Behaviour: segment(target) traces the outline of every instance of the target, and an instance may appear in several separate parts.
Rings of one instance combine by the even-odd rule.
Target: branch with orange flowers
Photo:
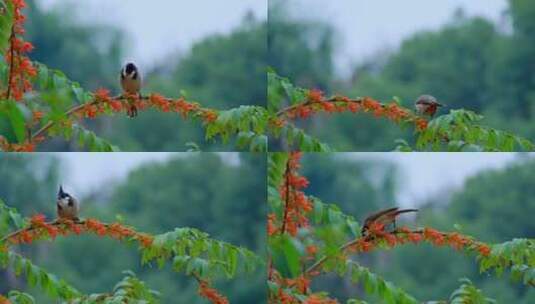
[[[7,79],[7,84],[0,84],[0,115],[8,122],[3,125],[6,130],[1,130],[0,139],[0,150],[18,152],[30,152],[49,137],[60,135],[69,140],[76,131],[80,143],[93,151],[116,151],[118,148],[100,138],[94,133],[84,128],[80,123],[83,118],[93,119],[102,114],[125,112],[132,116],[136,115],[138,110],[153,108],[163,112],[176,112],[184,118],[189,117],[199,119],[205,128],[205,140],[219,139],[226,144],[232,138],[238,148],[256,152],[267,151],[267,138],[265,131],[267,124],[267,114],[264,107],[254,106],[242,106],[226,110],[218,110],[201,107],[198,103],[186,101],[184,97],[176,98],[163,97],[155,92],[146,97],[136,96],[119,96],[111,97],[106,89],[100,89],[93,93],[84,91],[79,84],[70,80],[60,71],[48,69],[45,65],[30,61],[26,54],[33,49],[33,45],[23,40],[25,16],[21,12],[26,6],[25,0],[6,0],[0,11],[3,19],[0,23],[0,50],[4,55],[4,61],[0,62],[0,79]]]
[[[167,98],[155,93],[145,97],[131,96],[124,96],[122,95],[111,97],[108,90],[104,89],[99,89],[93,94],[93,100],[85,103],[76,105],[65,111],[63,116],[65,120],[57,121],[50,120],[32,134],[30,143],[37,144],[43,141],[50,129],[59,124],[72,124],[72,122],[66,122],[66,119],[74,117],[78,120],[85,118],[95,119],[99,114],[127,112],[134,106],[136,110],[143,110],[153,108],[166,112],[174,112],[180,114],[183,118],[192,117],[200,117],[206,125],[212,123],[217,119],[218,113],[216,110],[201,107],[198,103],[189,102],[182,98],[175,99]],[[39,119],[43,117],[43,113],[34,111],[34,115]]]
[[[365,97],[354,99],[344,96],[337,95],[332,97],[327,97],[323,96],[323,92],[314,89],[308,92],[305,101],[292,105],[278,111],[276,115],[282,119],[286,118],[291,120],[297,118],[305,119],[318,112],[333,113],[341,113],[347,111],[354,113],[362,111],[365,113],[371,113],[376,117],[385,117],[396,123],[413,123],[418,131],[422,131],[426,129],[428,124],[428,120],[418,115],[407,109],[402,107],[394,101],[388,104],[382,103],[370,97]]]
[[[305,195],[303,191],[308,185],[307,179],[299,174],[301,152],[270,154],[268,176],[268,200],[271,210],[268,216],[269,256],[268,271],[268,279],[270,287],[270,303],[335,303],[333,299],[328,298],[325,292],[312,292],[310,287],[313,279],[322,273],[336,272],[341,275],[349,274],[353,282],[363,282],[367,293],[376,293],[383,299],[394,299],[400,303],[419,303],[416,299],[352,260],[349,256],[382,248],[390,249],[407,243],[416,244],[426,242],[436,246],[447,246],[460,251],[475,253],[482,273],[492,270],[499,276],[505,270],[509,270],[513,279],[517,279],[529,286],[535,286],[535,239],[516,239],[500,244],[488,244],[457,232],[442,232],[429,227],[416,229],[404,227],[388,230],[383,224],[372,223],[363,236],[360,224],[351,216],[345,214],[335,205],[324,204],[317,198]],[[461,288],[473,290],[476,295],[478,290],[470,283],[465,283]]]
[[[27,6],[24,0],[7,0],[3,9],[2,13],[8,22],[2,22],[0,32],[5,33],[9,32],[8,47],[4,57],[9,66],[8,68],[7,83],[5,92],[1,92],[0,96],[6,99],[14,98],[16,100],[22,100],[24,93],[28,92],[32,90],[32,86],[29,79],[36,76],[37,71],[29,59],[25,54],[29,53],[33,48],[32,44],[23,40],[22,36],[25,32],[24,27],[25,17],[21,11]],[[4,52],[2,42],[2,52]]]
[[[343,256],[347,254],[355,254],[361,252],[369,252],[375,249],[380,245],[386,243],[389,249],[409,242],[415,244],[425,241],[437,246],[448,245],[457,250],[466,250],[479,252],[478,258],[487,257],[490,255],[491,247],[487,244],[456,232],[441,232],[428,227],[422,229],[412,230],[406,227],[403,227],[390,232],[384,230],[385,226],[375,225],[371,225],[370,229],[370,233],[365,236],[350,241],[340,247],[337,252],[337,255]],[[322,257],[312,265],[306,269],[305,274],[307,276],[318,274],[316,273],[328,259],[334,256],[327,256]]]
[[[263,262],[252,252],[244,248],[210,238],[208,234],[192,228],[180,228],[158,235],[154,235],[138,232],[131,227],[118,223],[103,223],[95,219],[87,219],[79,221],[63,220],[46,221],[45,216],[38,214],[27,220],[22,220],[13,208],[0,204],[0,220],[4,221],[0,227],[9,227],[13,223],[22,223],[22,227],[9,233],[5,233],[0,239],[0,265],[7,265],[7,259],[13,260],[15,265],[31,265],[26,268],[28,280],[39,280],[42,276],[52,277],[26,259],[10,251],[10,246],[21,244],[30,244],[40,240],[54,240],[59,236],[77,235],[88,233],[103,237],[107,236],[120,241],[134,242],[139,244],[142,264],[156,263],[162,268],[166,261],[173,260],[173,270],[194,277],[199,284],[199,294],[217,304],[225,304],[227,300],[209,285],[209,279],[224,275],[227,279],[234,277],[238,271],[252,271]],[[56,288],[65,290],[64,299],[71,299],[79,297],[81,302],[72,303],[86,303],[81,300],[91,298],[98,295],[81,297],[77,291],[67,285],[57,285]],[[99,294],[98,297],[113,297],[113,294]],[[137,279],[128,276],[134,284]],[[41,285],[45,284],[49,281],[54,279],[46,279]]]
[[[415,137],[410,141],[416,143],[414,148],[408,144],[409,140],[399,139],[396,150],[405,151],[444,151],[535,151],[535,145],[529,140],[514,134],[481,125],[483,117],[473,112],[462,109],[452,110],[448,113],[432,119],[417,114],[413,111],[402,106],[398,98],[389,103],[383,103],[370,97],[351,98],[346,96],[337,95],[327,98],[322,91],[315,89],[308,89],[297,87],[288,79],[282,77],[273,72],[268,72],[268,110],[272,135],[277,139],[283,139],[286,145],[285,150],[294,150],[324,152],[328,152],[331,148],[295,126],[293,122],[298,119],[307,119],[318,113],[340,113],[344,112],[359,113],[370,113],[377,118],[386,118],[401,127],[413,124]]]
[[[71,139],[73,131],[78,130],[80,141],[87,145],[96,143],[96,135],[82,127],[80,123],[83,119],[93,119],[102,114],[110,114],[123,112],[128,113],[134,109],[138,110],[155,109],[164,112],[171,112],[179,114],[182,118],[192,118],[201,120],[206,130],[206,140],[220,138],[225,144],[232,137],[236,137],[236,145],[240,148],[247,148],[252,151],[267,151],[267,138],[264,134],[266,124],[265,109],[257,106],[244,106],[222,111],[201,107],[199,103],[187,101],[182,97],[176,99],[164,97],[154,92],[148,96],[110,96],[109,91],[105,89],[100,89],[93,93],[83,91],[77,84],[69,81],[62,73],[55,71],[49,75],[48,69],[43,65],[38,65],[40,73],[46,70],[41,86],[42,92],[70,92],[62,101],[70,104],[74,98],[79,102],[69,108],[53,106],[62,102],[55,100],[46,101],[44,107],[37,103],[15,103],[7,101],[2,105],[10,120],[18,123],[12,126],[13,132],[16,136],[17,142],[10,141],[4,136],[0,135],[0,149],[6,151],[32,151],[41,143],[49,137],[62,135],[67,139]],[[112,151],[118,149],[99,138],[102,145],[89,146],[89,150],[102,151]],[[26,118],[23,112],[32,112],[32,117]]]
[[[95,219],[88,219],[76,222],[67,220],[56,220],[46,223],[44,215],[36,215],[31,218],[28,226],[8,234],[0,239],[0,244],[12,245],[17,244],[30,244],[34,241],[44,239],[54,240],[57,236],[78,235],[85,233],[92,233],[98,236],[107,236],[121,241],[125,240],[137,242],[142,253],[142,259],[143,265],[154,261],[163,262],[169,258],[174,259],[174,266],[177,271],[188,269],[188,274],[195,273],[202,277],[219,273],[224,273],[228,276],[234,276],[238,267],[238,259],[244,264],[244,268],[250,270],[256,266],[259,261],[257,256],[247,249],[209,238],[208,234],[192,228],[178,228],[173,231],[154,236],[136,231],[132,228],[119,223],[103,223]],[[210,255],[209,259],[200,265],[197,260],[204,259],[204,254],[208,253],[212,247],[218,247],[222,252],[218,255]],[[194,248],[194,250],[184,255],[184,249]],[[179,258],[186,258],[180,263]]]
[[[59,71],[50,70],[42,64],[36,64],[39,76],[36,80],[39,86],[38,94],[33,99],[42,97],[40,102],[18,102],[6,101],[0,105],[0,112],[4,111],[12,122],[12,133],[16,135],[15,139],[8,140],[8,136],[0,136],[0,149],[6,151],[34,151],[38,145],[48,138],[56,136],[62,136],[69,140],[76,131],[78,135],[79,143],[87,147],[92,151],[114,151],[118,148],[98,137],[92,132],[85,129],[81,123],[83,119],[94,119],[101,115],[121,113],[131,114],[150,109],[154,109],[166,113],[176,113],[185,119],[190,118],[201,121],[206,133],[206,140],[220,139],[223,143],[227,143],[231,138],[235,138],[235,144],[241,149],[247,149],[251,151],[267,151],[267,138],[264,134],[267,123],[266,112],[263,107],[253,106],[242,106],[226,110],[218,110],[202,107],[199,103],[188,101],[183,97],[175,98],[165,97],[157,93],[152,93],[147,96],[125,95],[111,96],[107,89],[99,89],[94,92],[86,92],[76,83],[71,81]],[[26,117],[24,113],[31,113],[31,117]]]

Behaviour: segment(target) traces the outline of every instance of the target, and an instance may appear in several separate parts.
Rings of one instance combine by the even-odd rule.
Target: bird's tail
[[[399,210],[395,212],[396,215],[404,213],[414,212],[418,212],[418,209],[401,209],[403,210]]]

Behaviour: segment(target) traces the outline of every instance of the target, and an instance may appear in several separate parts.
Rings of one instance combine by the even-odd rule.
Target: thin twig
[[[291,171],[290,164],[291,159],[290,161],[291,155],[288,160],[287,160],[285,172],[285,188],[286,193],[285,198],[285,206],[281,231],[280,235],[281,234],[282,235],[285,233],[287,220],[289,206],[290,196],[290,190],[289,175]]]
[[[14,45],[13,47],[15,36],[15,31],[14,29],[15,25],[13,25],[11,29],[10,42],[10,64],[8,80],[6,96],[6,99],[9,99],[11,94],[11,84],[13,79],[14,67]]]
[[[309,100],[298,103],[284,108],[280,110],[276,113],[276,116],[280,116],[284,115],[288,112],[302,106],[308,106],[321,103],[322,102],[331,103],[348,102],[353,103],[357,103],[361,104],[364,99],[365,98],[349,99],[345,98],[343,99],[339,96],[334,96],[330,98],[323,100],[320,102],[313,101]],[[385,104],[381,104],[382,107],[385,107]]]

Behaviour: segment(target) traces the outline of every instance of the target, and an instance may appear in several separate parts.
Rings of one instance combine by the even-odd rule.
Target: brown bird
[[[433,117],[437,111],[439,107],[443,107],[444,105],[438,102],[436,98],[434,96],[428,95],[422,95],[416,100],[415,105],[415,107],[419,115],[427,115],[431,117]]]
[[[124,92],[130,95],[140,96],[141,80],[141,76],[139,73],[138,69],[135,64],[131,63],[127,63],[121,70],[120,76],[121,86]],[[137,109],[135,104],[130,103],[129,108],[127,112],[127,115],[132,118],[137,116]]]
[[[362,235],[365,236],[366,232],[369,230],[372,223],[376,223],[383,224],[385,227],[393,223],[394,230],[396,226],[396,219],[399,214],[411,212],[417,212],[419,209],[399,209],[399,207],[394,207],[392,208],[382,210],[370,215],[364,220],[364,224],[361,231]]]

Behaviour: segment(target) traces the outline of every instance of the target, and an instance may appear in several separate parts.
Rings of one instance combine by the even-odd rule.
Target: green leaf
[[[13,15],[14,13],[13,8],[13,4],[10,0],[9,2],[2,1],[1,6],[4,11],[4,15],[0,15],[0,53],[4,54],[7,50],[9,45],[9,39],[11,35],[11,31],[13,24]]]
[[[25,117],[23,113],[23,108],[22,110],[23,105],[19,105],[14,101],[7,101],[5,106],[6,106],[7,115],[8,115],[12,129],[19,143],[23,143],[26,139],[26,128]]]

